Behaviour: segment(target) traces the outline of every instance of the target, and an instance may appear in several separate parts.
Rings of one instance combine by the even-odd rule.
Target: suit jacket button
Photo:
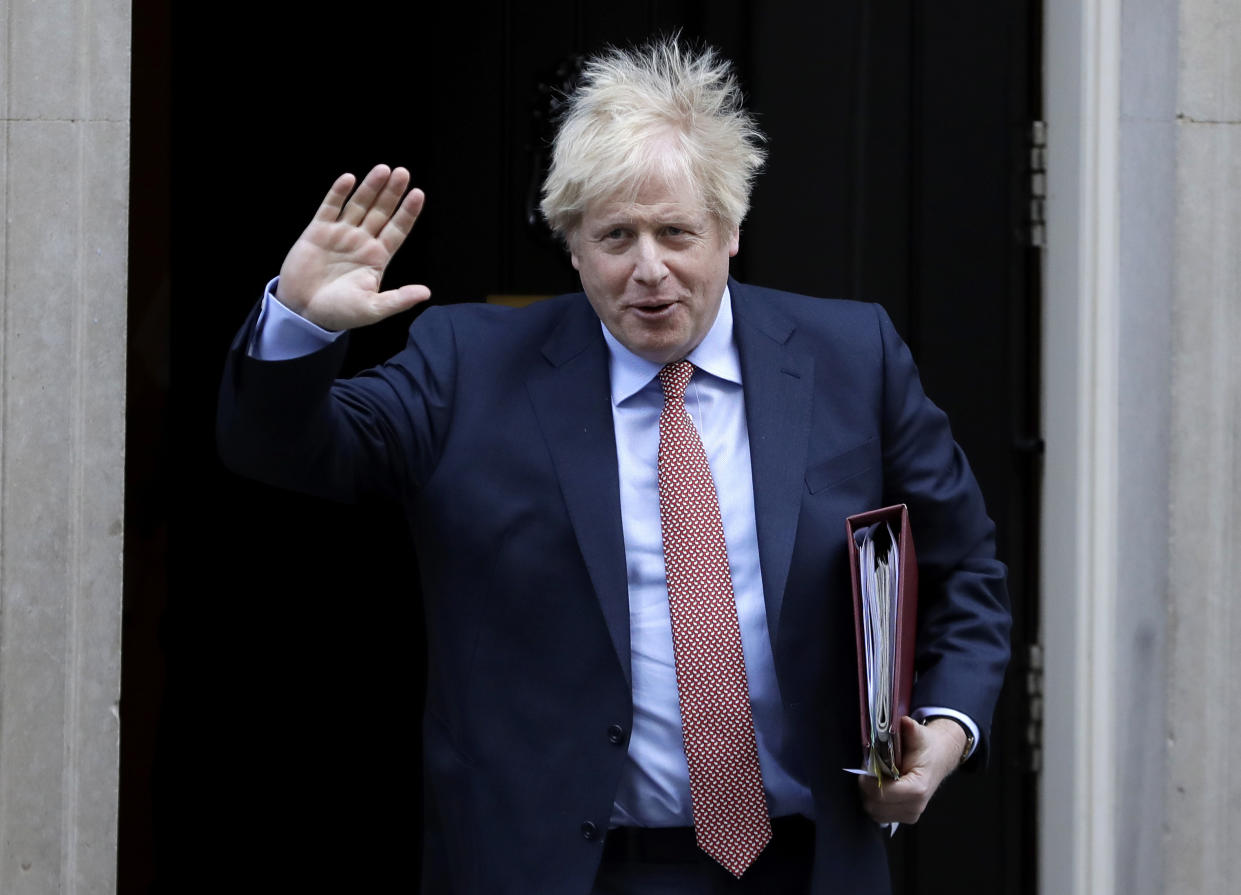
[[[613,723],[607,726],[607,735],[610,742],[619,745],[624,741],[625,735],[623,727],[617,723]]]
[[[597,839],[599,835],[598,827],[592,822],[586,821],[581,824],[580,830],[583,836],[587,841],[593,841]]]

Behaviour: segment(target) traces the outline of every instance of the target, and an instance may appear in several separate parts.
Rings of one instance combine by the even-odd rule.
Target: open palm
[[[281,269],[276,297],[287,307],[326,330],[350,329],[374,323],[431,297],[429,289],[421,284],[380,291],[383,274],[389,262],[410,232],[426,199],[420,189],[406,191],[410,178],[408,170],[379,165],[372,169],[351,196],[356,179],[350,174],[341,175],[330,188],[313,219],[287,255]]]

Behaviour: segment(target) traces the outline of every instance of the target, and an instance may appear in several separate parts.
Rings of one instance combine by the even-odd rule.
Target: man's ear
[[[735,257],[739,250],[739,226],[733,226],[728,236],[729,257]]]
[[[571,263],[574,269],[580,271],[579,261],[576,250],[576,231],[568,233],[565,239],[565,246],[570,256]]]

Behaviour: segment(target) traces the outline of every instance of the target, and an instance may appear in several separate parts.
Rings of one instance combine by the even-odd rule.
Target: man
[[[235,469],[270,482],[342,499],[377,497],[403,503],[418,547],[428,634],[424,891],[460,893],[721,892],[888,892],[880,823],[916,821],[941,781],[985,742],[1008,651],[1005,579],[979,492],[941,412],[924,397],[909,353],[877,306],[816,300],[741,284],[728,278],[753,178],[763,161],[760,139],[725,63],[668,41],[592,59],[560,125],[542,208],[564,241],[585,290],[519,311],[474,304],[430,309],[413,324],[406,349],[378,368],[335,382],[346,332],[427,300],[423,285],[380,290],[384,268],[411,230],[424,200],[402,168],[375,167],[355,190],[352,176],[339,177],[235,344],[222,389],[219,426],[222,455]],[[901,779],[883,786],[844,773],[860,759],[852,615],[843,538],[845,516],[899,501],[908,504],[922,565],[915,720],[902,719],[906,753]]]

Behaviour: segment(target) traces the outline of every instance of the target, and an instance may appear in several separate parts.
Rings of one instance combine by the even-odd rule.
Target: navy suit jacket
[[[585,295],[575,293],[519,310],[476,304],[429,308],[412,326],[407,347],[383,366],[336,382],[343,343],[289,362],[259,362],[245,355],[254,317],[234,342],[222,389],[218,431],[222,456],[233,469],[271,483],[345,500],[377,496],[404,504],[418,552],[428,634],[427,705],[424,719],[425,805],[424,887],[428,892],[589,894],[625,756],[632,713],[627,584],[606,344]],[[986,736],[1008,655],[1008,616],[1003,567],[994,557],[994,530],[973,477],[943,414],[925,397],[909,352],[876,305],[809,298],[732,282],[730,286],[743,376],[762,578],[779,686],[800,772],[813,791],[816,813],[815,892],[883,893],[890,890],[881,836],[862,809],[854,777],[841,771],[861,760],[852,611],[843,522],[850,514],[898,502],[908,503],[920,565],[919,645],[914,705],[952,706],[972,717]]]

